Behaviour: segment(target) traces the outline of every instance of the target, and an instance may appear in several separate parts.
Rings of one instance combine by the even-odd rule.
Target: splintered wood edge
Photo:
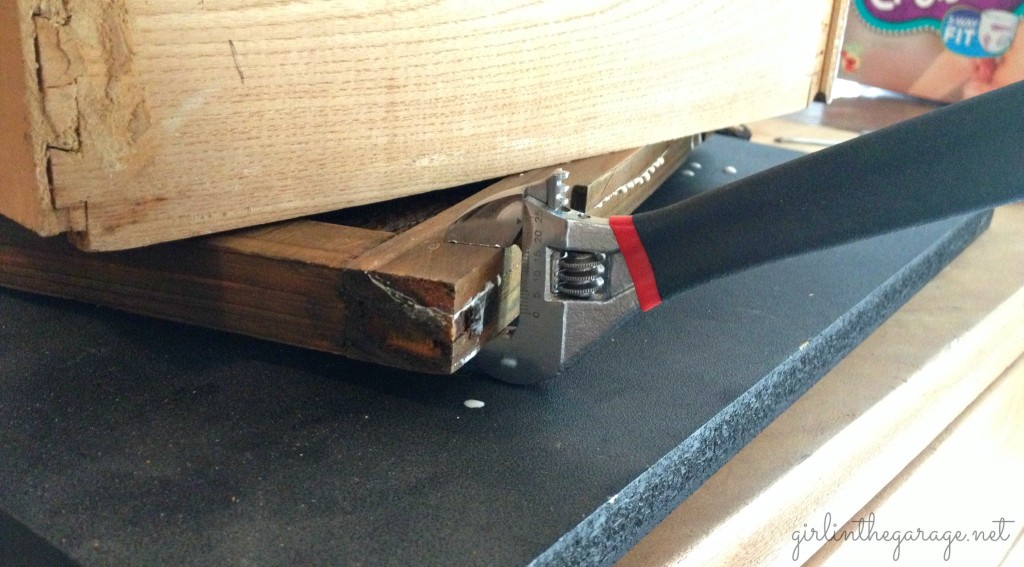
[[[5,5],[0,12],[0,75],[3,79],[3,86],[0,90],[0,123],[5,128],[0,137],[0,156],[4,157],[0,169],[0,213],[44,235],[56,234],[68,230],[70,223],[68,211],[55,211],[51,206],[49,181],[45,165],[47,148],[53,144],[54,137],[43,115],[42,95],[36,85],[37,78],[34,67],[25,63],[36,61],[33,18],[26,15],[28,8],[24,2],[15,6]]]
[[[655,188],[659,187],[666,179],[680,167],[698,140],[694,138],[679,140],[650,145],[640,149],[631,151],[614,167],[607,168],[605,172],[586,185],[586,201],[584,210],[595,216],[604,217],[631,212],[645,200]],[[575,188],[575,183],[571,178],[566,181]]]

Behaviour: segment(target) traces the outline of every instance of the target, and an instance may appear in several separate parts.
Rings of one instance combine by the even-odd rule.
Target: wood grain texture
[[[1023,357],[1015,363],[903,471],[853,517],[854,521],[875,518],[875,531],[921,529],[929,535],[934,529],[940,538],[904,542],[896,549],[896,542],[875,540],[829,541],[806,563],[810,566],[836,566],[880,564],[896,560],[901,564],[918,565],[981,566],[1020,565],[1020,561],[1002,563],[1024,530],[1024,491],[1020,491],[1020,479],[1024,478],[1024,361]],[[858,534],[859,524],[849,522],[834,529]],[[996,535],[988,541],[978,541],[975,531]],[[964,535],[962,540],[954,535],[958,531]],[[859,533],[867,534],[862,526]]]
[[[1024,565],[1024,534],[1020,534],[1000,564],[1000,567],[1011,567],[1019,565]]]
[[[89,254],[77,250],[62,239],[40,239],[11,223],[0,224],[0,285],[101,304],[133,312],[230,331],[413,370],[443,374],[454,372],[497,330],[505,327],[518,313],[518,260],[514,251],[445,243],[444,232],[454,219],[492,193],[546,179],[556,167],[549,167],[504,179],[459,204],[398,235],[311,220],[292,221],[215,236],[108,254]],[[657,144],[565,164],[573,184],[606,196],[609,180],[640,176],[661,158],[664,162],[646,182],[603,202],[602,215],[627,213],[668,175],[690,149],[690,140]]]
[[[812,87],[811,99],[818,101],[826,102],[831,99],[833,84],[837,78],[846,26],[849,12],[850,0],[840,0],[833,3],[832,17],[827,28],[829,33],[823,34],[824,45],[822,52],[822,61],[820,65],[822,71],[818,78],[817,84]]]
[[[124,248],[301,216],[479,180],[696,133],[801,109],[831,71],[826,51],[834,26],[833,2],[790,0],[785,2],[610,0],[594,2],[370,2],[247,0],[108,1],[18,0],[20,18],[30,17],[35,25],[22,25],[22,43],[38,46],[39,77],[51,100],[30,100],[60,140],[45,156],[54,208],[76,210],[76,243],[95,250]],[[5,49],[0,56],[9,62],[26,54]]]
[[[828,513],[840,525],[854,516],[895,478],[1024,352],[1024,213],[1024,204],[998,209],[990,229],[876,331],[692,495],[619,563],[623,567],[635,565],[766,565],[792,562],[794,531],[821,524]],[[824,542],[803,541],[797,563],[811,557]]]
[[[67,212],[55,211],[50,202],[49,182],[45,168],[47,147],[51,142],[50,130],[42,117],[43,94],[38,87],[34,66],[26,66],[24,61],[35,61],[34,45],[24,39],[28,33],[23,28],[33,29],[33,18],[30,12],[25,12],[12,0],[4,0],[0,5],[0,213],[44,235],[56,234],[68,228]]]

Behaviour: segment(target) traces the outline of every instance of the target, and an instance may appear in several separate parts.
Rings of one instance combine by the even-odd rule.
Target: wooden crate
[[[590,2],[390,2],[167,0],[4,0],[0,12],[0,213],[44,235],[71,232],[78,247],[93,250],[122,249],[264,223],[413,194],[674,138],[800,109],[830,85],[846,0],[789,0],[781,2],[605,0]]]

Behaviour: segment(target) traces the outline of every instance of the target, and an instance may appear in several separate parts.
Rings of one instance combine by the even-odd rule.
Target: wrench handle
[[[926,114],[916,118],[810,154],[664,208],[627,217],[613,217],[610,224],[624,254],[644,310],[652,309],[660,300],[710,280],[773,261],[1024,199],[1024,81]],[[637,279],[646,265],[651,277]]]

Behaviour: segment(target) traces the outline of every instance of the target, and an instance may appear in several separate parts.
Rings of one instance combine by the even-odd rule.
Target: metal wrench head
[[[515,323],[492,338],[472,362],[479,370],[502,381],[519,384],[532,384],[554,378],[588,346],[639,308],[627,270],[608,222],[568,208],[563,182],[568,174],[559,170],[544,182],[527,188],[519,194],[518,208],[521,221],[520,242],[523,251],[521,271],[519,316]],[[467,215],[478,217],[471,227],[478,235],[468,233],[465,225],[449,235],[449,240],[474,240],[474,244],[494,241],[493,235],[501,231],[476,221],[489,215],[493,224],[499,211],[507,218],[510,205],[505,196],[493,200]]]

